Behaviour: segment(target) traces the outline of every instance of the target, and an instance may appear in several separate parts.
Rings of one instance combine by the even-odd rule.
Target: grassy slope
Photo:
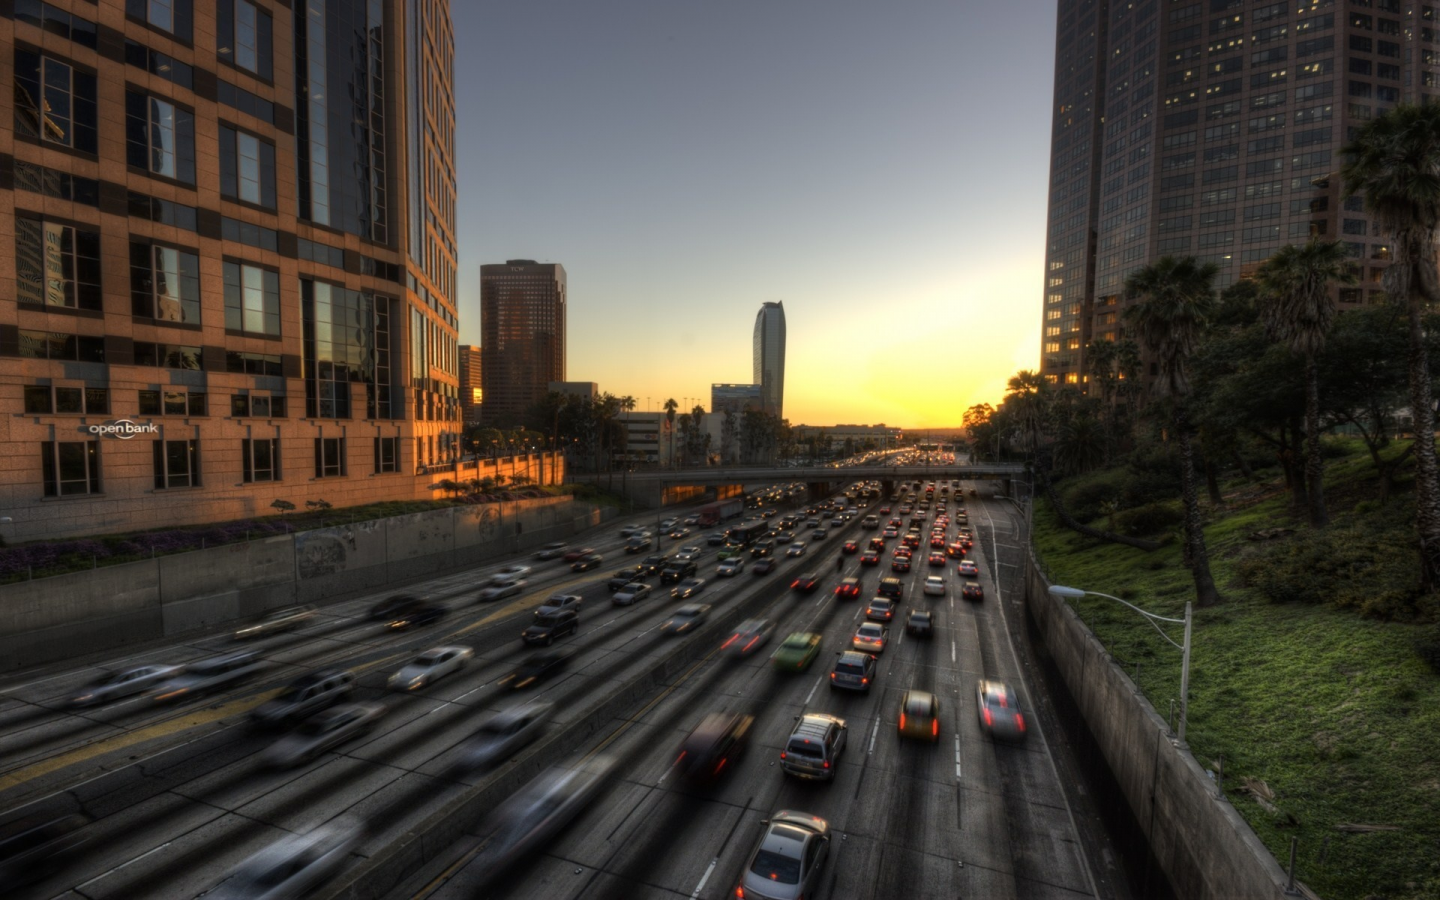
[[[1286,494],[1237,483],[1227,486],[1227,509],[1208,511],[1207,539],[1216,578],[1226,597],[1224,606],[1196,611],[1188,740],[1200,765],[1215,768],[1222,755],[1227,796],[1284,866],[1292,837],[1298,837],[1297,876],[1328,900],[1380,898],[1440,898],[1440,680],[1411,649],[1416,626],[1375,621],[1326,605],[1270,603],[1238,583],[1236,561],[1254,545],[1246,536],[1262,528],[1305,527],[1291,518]],[[1052,581],[1117,595],[1163,615],[1181,616],[1193,587],[1176,542],[1151,553],[1085,539],[1063,528],[1043,502],[1035,513],[1035,545]],[[1139,665],[1139,685],[1163,716],[1179,693],[1179,652],[1162,641],[1139,616],[1110,601],[1086,597],[1077,608],[1127,672]],[[1414,509],[1403,496],[1372,514],[1349,514],[1356,501],[1374,497],[1373,469],[1363,453],[1329,462],[1327,489],[1336,526],[1389,529],[1408,529]],[[1243,776],[1264,781],[1274,793],[1277,816],[1240,789]],[[1342,823],[1398,826],[1399,831],[1354,834],[1335,830]]]

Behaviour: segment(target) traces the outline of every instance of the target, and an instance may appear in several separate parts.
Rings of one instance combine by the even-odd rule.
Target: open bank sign
[[[139,424],[127,419],[119,419],[111,422],[89,425],[87,429],[90,433],[99,437],[110,437],[127,440],[143,434],[159,434],[158,426],[152,423]]]

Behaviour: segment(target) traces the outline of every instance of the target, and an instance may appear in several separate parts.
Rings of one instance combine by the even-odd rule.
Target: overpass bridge
[[[788,467],[782,466],[713,466],[675,469],[657,469],[577,476],[577,480],[599,483],[602,479],[608,488],[619,489],[641,508],[652,508],[689,500],[713,491],[717,498],[739,495],[746,485],[803,482],[808,484],[812,498],[827,496],[844,484],[861,480],[879,481],[887,495],[897,481],[961,480],[1001,480],[1004,493],[1009,493],[1011,480],[1025,475],[1024,465],[1012,463],[966,463],[932,465],[896,465],[869,464],[846,466],[820,465]]]

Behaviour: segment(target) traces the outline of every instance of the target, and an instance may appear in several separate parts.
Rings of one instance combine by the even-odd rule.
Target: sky
[[[957,425],[970,404],[1000,401],[1008,376],[1039,363],[1055,17],[1054,0],[728,0],[509,0],[451,0],[455,28],[461,341],[480,344],[479,266],[515,258],[562,263],[568,275],[567,376],[657,410],[667,397],[708,408],[710,384],[752,381],[752,326],[763,301],[782,301],[788,322],[784,415],[793,424],[878,424],[915,428]]]

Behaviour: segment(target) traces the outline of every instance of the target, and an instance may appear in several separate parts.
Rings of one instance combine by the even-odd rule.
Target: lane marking
[[[954,748],[955,770],[957,781],[962,778],[961,755],[961,745],[959,736],[957,733],[954,737]]]
[[[952,664],[957,662],[956,644],[952,639],[952,648],[951,646],[952,654]]]
[[[699,882],[690,896],[690,900],[697,900],[712,874],[718,863],[718,857],[712,859]]]
[[[816,682],[812,687],[809,693],[808,693],[802,706],[807,706],[818,688],[824,679],[823,673],[822,675],[818,677]]]
[[[871,735],[867,752],[867,755],[873,754],[874,747],[880,723],[879,717],[877,716]]]
[[[170,846],[174,841],[168,841],[136,857],[84,882],[76,886],[77,889],[93,883],[113,874],[158,852]]]

